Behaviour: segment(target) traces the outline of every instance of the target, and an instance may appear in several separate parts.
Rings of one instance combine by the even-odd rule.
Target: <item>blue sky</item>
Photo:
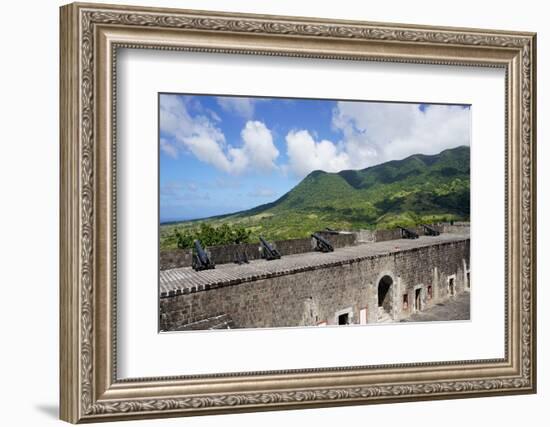
[[[319,169],[332,172],[348,169],[361,169],[372,165],[418,153],[435,154],[445,149],[470,144],[470,120],[469,107],[441,105],[273,98],[227,97],[204,95],[159,94],[160,192],[160,222],[200,218],[239,211],[276,200],[297,184],[311,171]]]

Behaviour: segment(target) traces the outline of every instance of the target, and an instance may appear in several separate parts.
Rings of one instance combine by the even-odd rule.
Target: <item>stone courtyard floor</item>
[[[411,318],[401,320],[401,322],[419,322],[438,321],[461,320],[470,320],[470,292],[465,292],[458,295],[454,298],[444,302],[436,304],[422,312],[415,313],[409,317]]]

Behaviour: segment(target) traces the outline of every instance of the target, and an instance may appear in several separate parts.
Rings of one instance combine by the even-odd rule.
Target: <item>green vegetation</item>
[[[256,241],[260,234],[270,240],[306,237],[311,233],[326,227],[348,230],[366,228],[394,228],[398,225],[413,226],[422,223],[456,220],[469,220],[470,210],[470,147],[457,147],[432,156],[414,155],[402,160],[389,162],[361,170],[350,170],[333,173],[314,171],[295,187],[276,201],[234,214],[161,226],[160,239],[161,248],[187,247],[188,239],[198,238],[206,245],[219,244],[203,242],[202,230],[209,230],[204,236],[220,236],[222,242],[231,241],[238,229],[239,235],[246,235],[246,241]],[[219,241],[212,237],[211,241]]]
[[[196,239],[200,240],[202,244],[208,246],[238,243],[245,243],[249,241],[251,232],[244,227],[238,225],[232,226],[228,224],[223,224],[218,227],[214,227],[207,223],[202,222],[198,228],[174,229],[174,234],[176,242],[176,246],[181,249],[189,248],[193,248],[193,241]]]

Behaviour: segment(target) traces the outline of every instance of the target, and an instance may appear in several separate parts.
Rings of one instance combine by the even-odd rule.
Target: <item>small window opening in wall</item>
[[[338,325],[348,325],[349,323],[349,313],[345,313],[338,316]]]
[[[431,300],[433,297],[433,289],[431,285],[430,284],[427,288],[427,296],[428,300]]]
[[[455,280],[452,276],[452,278],[449,278],[449,295],[451,296],[455,296]]]
[[[466,285],[467,283],[467,288],[470,288],[470,272],[467,272],[467,276],[466,281],[467,281]]]
[[[408,294],[404,294],[403,297],[403,310],[408,310]]]

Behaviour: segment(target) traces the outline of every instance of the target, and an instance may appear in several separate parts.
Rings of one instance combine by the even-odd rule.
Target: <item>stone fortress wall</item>
[[[235,265],[220,266],[221,269],[198,272],[186,267],[160,273],[171,279],[161,290],[160,307],[160,329],[166,331],[234,327],[243,328],[304,326],[394,322],[408,318],[411,314],[470,290],[470,239],[467,225],[454,224],[452,229],[441,226],[442,235],[435,237],[422,236],[414,240],[400,238],[366,243],[355,233],[355,246],[337,249],[331,254],[314,253],[294,254],[275,261],[255,261],[245,268]],[[191,278],[188,285],[178,283],[177,274],[184,274]],[[248,274],[246,268],[251,271],[258,266],[265,269]],[[391,233],[380,234],[379,238],[392,237]],[[445,233],[446,229],[461,233]]]
[[[334,248],[340,248],[360,243],[377,242],[399,239],[401,235],[399,229],[387,230],[363,230],[351,232],[342,232],[338,234],[332,234],[322,231],[318,233],[323,237],[329,239]],[[211,246],[207,248],[211,258],[215,264],[221,264],[234,262],[236,252],[246,252],[249,260],[260,259],[259,243],[247,243],[238,245]],[[160,251],[159,262],[159,270],[164,270],[183,267],[190,267],[192,263],[192,249],[172,249]],[[314,251],[311,237],[310,238],[292,239],[273,242],[273,244],[283,256]],[[452,224],[446,223],[431,224],[431,226],[442,233],[469,233],[469,223],[456,222]],[[420,235],[425,235],[423,227],[409,228]]]
[[[246,243],[244,244],[239,244],[216,246],[211,246],[207,248],[210,258],[217,264],[222,264],[234,262],[236,254],[245,252],[249,260],[261,259],[260,247],[259,243]],[[192,249],[173,249],[160,251],[160,270],[165,270],[173,268],[188,267],[192,266]],[[291,239],[273,242],[273,245],[283,256],[311,252],[314,250],[311,238],[304,238],[300,239]],[[329,238],[333,247],[340,248],[356,244],[357,238],[356,233],[343,233],[335,235],[330,235],[327,233],[319,232],[323,237]]]

